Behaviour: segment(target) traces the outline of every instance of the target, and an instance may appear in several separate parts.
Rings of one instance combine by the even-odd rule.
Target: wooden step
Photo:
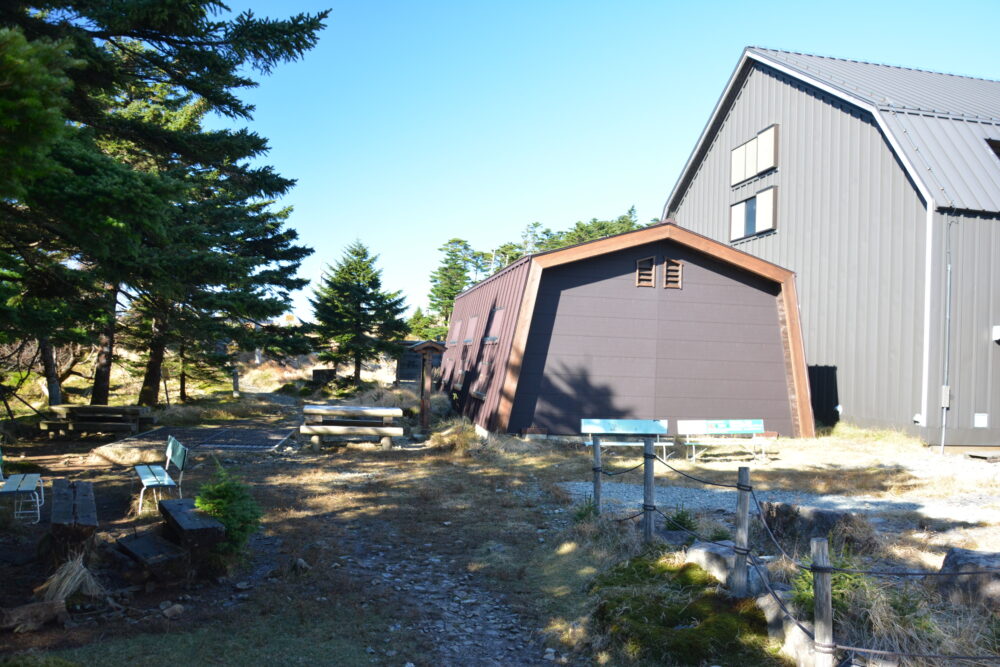
[[[225,539],[225,526],[218,520],[196,509],[194,499],[188,498],[163,500],[159,501],[159,510],[173,536],[179,544],[195,551],[204,553]]]

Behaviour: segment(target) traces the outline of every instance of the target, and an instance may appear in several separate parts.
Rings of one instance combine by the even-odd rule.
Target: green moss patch
[[[668,558],[655,555],[643,555],[622,564],[597,578],[590,591],[599,598],[593,618],[597,632],[606,638],[610,649],[621,659],[633,662],[654,662],[667,664],[694,665],[722,661],[728,664],[785,665],[770,645],[765,618],[752,600],[735,600],[719,594],[716,579],[695,564],[677,565]]]

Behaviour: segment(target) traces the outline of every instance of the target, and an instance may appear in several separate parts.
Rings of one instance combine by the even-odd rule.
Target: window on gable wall
[[[502,307],[494,307],[491,311],[489,325],[483,340],[483,345],[489,345],[498,343],[504,314],[504,308]]]
[[[642,259],[636,260],[636,272],[635,279],[637,287],[655,287],[655,257],[648,257]]]
[[[730,235],[730,241],[738,240],[776,229],[776,213],[775,208],[777,187],[773,186],[758,192],[755,196],[735,204],[731,206]]]
[[[452,322],[447,339],[447,346],[453,346],[458,344],[458,338],[461,332],[461,327],[462,323],[460,319]]]
[[[736,185],[777,167],[777,125],[772,125],[758,133],[754,138],[731,150],[731,186]]]

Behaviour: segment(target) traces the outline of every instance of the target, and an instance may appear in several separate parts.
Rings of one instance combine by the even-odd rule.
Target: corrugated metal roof
[[[987,138],[1000,139],[1000,82],[996,81],[850,60],[750,47],[746,53],[755,60],[775,65],[828,88],[871,108],[904,157],[904,162],[914,179],[923,185],[939,207],[1000,212],[1000,160],[986,142]]]
[[[748,46],[665,207],[667,215],[690,181],[689,173],[693,170],[713,128],[731,99],[732,89],[742,80],[741,73],[755,61],[768,65],[821,88],[873,113],[911,177],[939,208],[953,208],[1000,213],[1000,160],[986,142],[988,138],[1000,140],[1000,81],[989,80],[864,62]]]

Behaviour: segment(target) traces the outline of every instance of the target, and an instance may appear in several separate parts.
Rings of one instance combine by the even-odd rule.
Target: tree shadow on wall
[[[612,386],[596,383],[586,367],[573,367],[563,364],[558,369],[521,376],[509,426],[510,432],[521,432],[530,428],[542,430],[550,434],[577,434],[580,430],[580,420],[584,418],[597,418],[612,419],[633,417],[630,411],[616,404],[616,398]]]

